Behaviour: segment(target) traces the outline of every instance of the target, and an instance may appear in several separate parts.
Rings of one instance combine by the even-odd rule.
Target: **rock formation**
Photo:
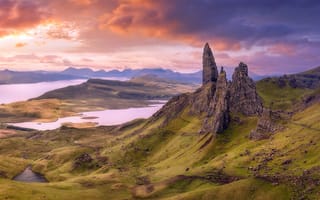
[[[226,72],[222,69],[218,76],[217,67],[212,52],[208,44],[206,44],[204,48],[203,57],[203,86],[193,93],[185,94],[180,95],[171,99],[163,108],[153,115],[151,122],[161,118],[163,119],[163,126],[167,124],[172,120],[184,113],[201,118],[204,118],[200,133],[212,133],[214,134],[223,132],[229,125],[231,113],[239,113],[248,116],[261,114],[263,109],[261,100],[256,91],[255,83],[253,81],[248,75],[248,66],[242,63],[234,71],[232,82],[228,83],[226,76]]]
[[[203,52],[203,84],[205,84],[211,82],[216,82],[218,77],[218,71],[212,51],[208,43],[206,43]]]
[[[81,154],[75,158],[73,165],[73,170],[75,170],[82,167],[86,165],[91,165],[93,161],[92,157],[87,153],[82,153],[84,154]]]
[[[250,139],[259,140],[265,139],[269,138],[272,134],[281,128],[276,122],[276,121],[280,119],[280,117],[278,113],[272,111],[269,109],[264,109],[262,114],[258,121],[258,122],[257,126],[255,130],[251,131],[250,135]]]
[[[230,120],[229,105],[229,98],[228,83],[226,77],[226,73],[222,68],[217,80],[216,89],[215,93],[213,97],[213,101],[210,103],[207,115],[207,117],[205,120],[203,128],[203,132],[208,132],[219,133],[226,129],[228,126]]]
[[[232,81],[229,88],[231,96],[230,97],[230,111],[234,113],[240,113],[247,116],[248,115],[254,115],[261,114],[263,110],[262,101],[261,99],[258,95],[256,91],[256,87],[254,82],[248,75],[248,69],[247,65],[241,62],[237,68],[236,68],[234,73],[232,77]]]

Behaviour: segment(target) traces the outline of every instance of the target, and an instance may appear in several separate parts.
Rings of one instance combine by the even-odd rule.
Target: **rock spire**
[[[218,72],[214,57],[211,49],[208,43],[206,43],[204,47],[203,54],[203,84],[205,84],[209,82],[216,82],[218,77]]]
[[[221,133],[228,128],[233,113],[240,113],[246,116],[257,115],[261,115],[263,108],[261,99],[257,93],[255,83],[248,75],[248,69],[247,65],[241,62],[235,70],[231,82],[228,82],[225,71],[222,67],[219,74],[217,68],[211,49],[207,43],[204,48],[203,57],[203,86],[193,93],[183,94],[173,98],[159,111],[153,115],[153,120],[164,118],[163,126],[184,113],[189,115],[196,116],[204,120],[198,133],[210,133],[214,134]]]

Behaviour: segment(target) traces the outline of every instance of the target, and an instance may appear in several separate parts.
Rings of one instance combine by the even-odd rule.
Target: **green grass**
[[[283,200],[290,199],[290,193],[289,189],[282,185],[278,186],[273,186],[269,183],[264,182],[259,180],[251,179],[245,179],[228,184],[219,186],[214,186],[198,187],[188,190],[190,191],[180,193],[180,191],[177,195],[170,197],[164,199],[171,200],[183,199],[186,200],[195,200],[193,199],[202,200],[209,200],[213,199],[226,200],[245,200],[249,199],[262,200],[270,200],[279,199]]]
[[[0,199],[25,200],[25,199],[44,200],[42,199],[51,200],[65,199],[72,200],[76,200],[81,199],[85,200],[100,199],[111,199],[109,198],[118,199],[126,199],[130,198],[129,190],[125,189],[120,190],[114,187],[112,187],[114,183],[109,184],[105,184],[99,185],[95,187],[85,187],[78,183],[72,183],[68,182],[58,183],[40,184],[34,183],[23,183],[11,181],[0,179]]]
[[[267,107],[272,107],[272,109],[275,109],[290,110],[294,104],[298,103],[304,96],[309,94],[313,91],[310,89],[293,88],[289,86],[288,85],[282,88],[279,87],[276,83],[274,79],[264,79],[258,82],[257,83],[257,91],[261,98],[262,96],[264,106]]]
[[[5,173],[8,179],[0,178],[0,199],[132,199],[132,189],[137,186],[137,180],[142,177],[146,177],[155,188],[152,192],[145,191],[145,186],[141,187],[141,198],[156,199],[258,199],[266,200],[273,199],[289,199],[298,195],[297,190],[303,191],[303,189],[288,182],[281,183],[277,185],[254,178],[253,172],[248,169],[263,165],[263,168],[256,172],[259,175],[267,175],[300,176],[304,171],[320,166],[320,127],[319,123],[320,115],[320,104],[317,103],[296,114],[284,124],[284,129],[275,134],[271,138],[259,141],[253,141],[248,138],[250,131],[256,127],[257,117],[246,117],[240,116],[240,122],[232,122],[227,130],[216,136],[198,134],[203,120],[203,116],[190,116],[187,109],[165,126],[158,128],[164,119],[159,119],[150,125],[147,120],[139,120],[120,127],[106,127],[79,129],[65,127],[54,131],[35,132],[0,139],[0,172]],[[32,164],[34,170],[43,173],[51,182],[47,184],[29,184],[10,181],[13,176],[22,171],[27,164]],[[187,179],[172,181],[177,175],[194,176],[204,176],[219,170],[229,176],[234,176],[242,179],[228,184],[213,183],[198,179]],[[83,153],[88,153],[100,167],[85,166],[79,170],[73,171],[73,164],[76,157]],[[309,198],[316,199],[317,187],[313,191],[306,193]],[[264,162],[272,151],[275,151],[272,159]],[[284,167],[282,163],[289,159],[293,161]],[[319,171],[314,171],[312,175],[316,177]],[[101,157],[105,158],[106,162],[100,161]],[[272,98],[276,93],[267,95]]]

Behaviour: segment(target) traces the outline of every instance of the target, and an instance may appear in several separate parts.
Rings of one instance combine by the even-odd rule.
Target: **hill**
[[[0,71],[0,84],[14,84],[27,83],[48,82],[62,80],[71,80],[83,78],[83,77],[76,76],[71,74],[64,74],[49,72],[42,71],[26,72],[19,72],[7,70],[4,70]]]
[[[182,93],[194,91],[199,85],[181,83],[150,75],[137,77],[129,81],[119,81],[96,79],[90,79],[84,83],[79,85],[71,86],[51,91],[44,94],[37,98],[26,101],[13,103],[4,105],[0,105],[0,122],[20,122],[36,120],[39,121],[55,121],[57,118],[62,117],[70,116],[80,112],[93,111],[109,109],[122,109],[136,107],[144,107],[155,103],[156,102],[151,100],[167,100],[171,97]]]
[[[319,124],[320,114],[320,93],[318,88],[308,90],[308,94],[290,106],[290,111],[265,107],[261,102],[278,102],[275,94],[263,91],[270,86],[276,86],[277,91],[291,91],[289,87],[280,88],[276,85],[263,82],[265,88],[257,86],[248,75],[248,66],[242,63],[236,68],[230,84],[226,79],[226,71],[218,70],[210,46],[206,44],[203,55],[205,72],[201,88],[194,92],[179,95],[173,98],[160,110],[147,120],[137,120],[119,126],[79,129],[63,127],[53,131],[20,133],[0,140],[0,155],[1,187],[0,198],[27,199],[33,198],[56,199],[191,199],[232,199],[236,200],[257,199],[263,200],[284,199],[318,199],[320,188],[320,161],[319,157],[320,145],[320,128]],[[29,184],[9,180],[25,168],[28,164],[32,164],[32,169],[43,174],[51,182],[46,184]],[[280,100],[285,100],[285,94]],[[261,97],[257,94],[266,94]],[[292,100],[290,95],[287,100]]]
[[[263,79],[257,82],[257,86],[258,90],[260,96],[263,97],[265,106],[268,107],[272,106],[275,109],[279,109],[292,110],[293,106],[304,99],[309,95],[315,90],[320,87],[320,67],[319,67],[303,72],[296,74],[280,76],[281,77],[271,77]]]

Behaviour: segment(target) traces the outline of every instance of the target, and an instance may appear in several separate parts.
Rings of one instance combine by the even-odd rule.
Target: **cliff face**
[[[228,83],[226,76],[226,72],[222,69],[218,76],[216,63],[211,50],[207,43],[204,48],[203,59],[203,86],[193,93],[185,94],[173,98],[159,111],[153,116],[152,121],[162,117],[164,118],[164,125],[179,115],[184,111],[188,110],[188,115],[198,116],[199,118],[203,118],[203,124],[200,133],[212,133],[214,134],[223,132],[228,127],[230,120],[230,113],[240,113],[247,116],[261,114],[263,109],[261,100],[256,91],[255,83],[253,81],[248,75],[248,66],[242,63],[241,62],[234,72],[232,82]]]
[[[256,91],[256,87],[254,82],[248,75],[248,69],[247,65],[241,62],[237,68],[236,68],[234,73],[232,77],[232,81],[229,88],[231,94],[230,99],[230,111],[234,113],[240,113],[244,115],[254,115],[261,114],[263,110],[262,101],[260,97],[258,95]]]
[[[229,98],[228,83],[226,77],[226,72],[222,69],[218,77],[216,88],[212,101],[210,102],[206,118],[204,122],[203,128],[202,132],[208,132],[219,133],[226,129],[228,126],[230,120],[229,105]]]

